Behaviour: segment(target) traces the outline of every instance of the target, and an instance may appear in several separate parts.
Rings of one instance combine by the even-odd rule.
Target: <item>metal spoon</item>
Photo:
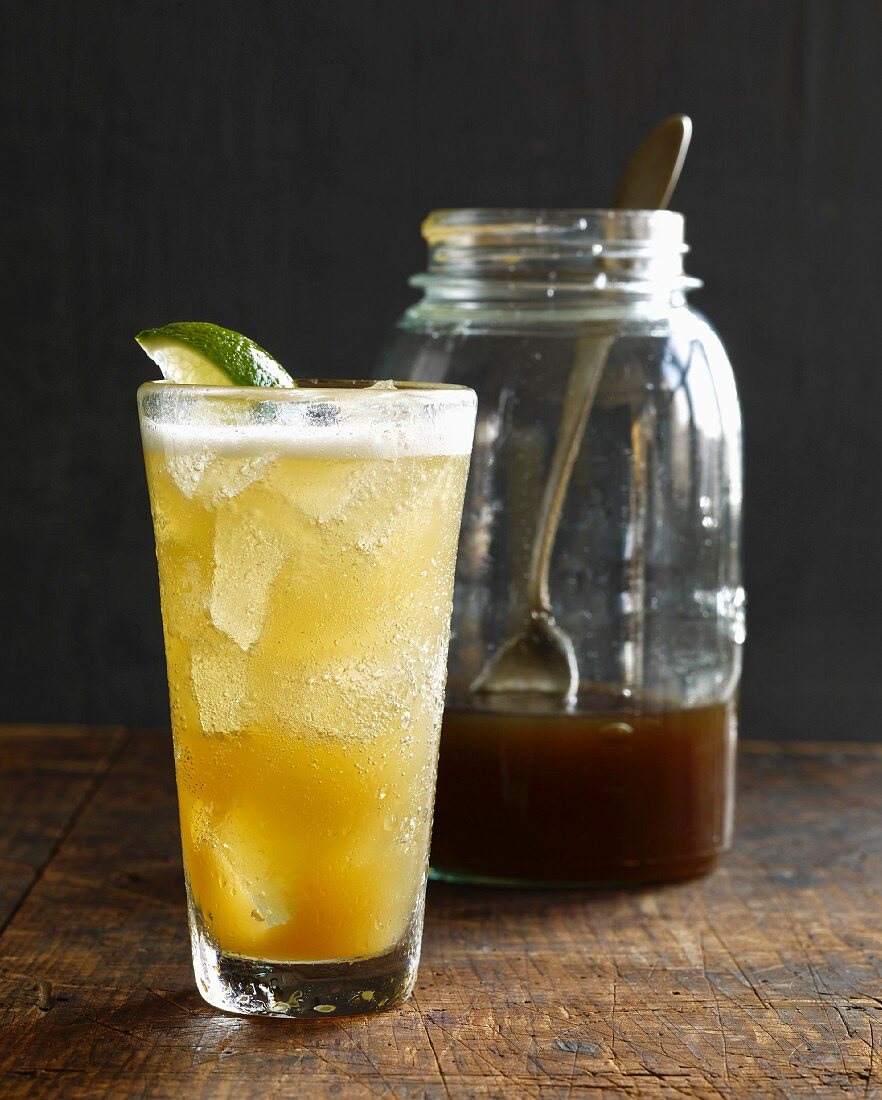
[[[613,199],[613,209],[664,209],[668,206],[682,170],[692,134],[692,122],[687,115],[675,114],[664,119],[649,133],[634,151],[620,177]]]
[[[580,682],[573,640],[556,624],[551,607],[548,584],[551,557],[572,472],[596,392],[615,333],[580,337],[564,396],[557,441],[541,503],[533,545],[527,585],[527,612],[523,628],[500,647],[485,665],[471,687],[473,694],[532,693],[556,696],[565,703],[575,699]],[[613,202],[614,209],[662,209],[667,206],[680,174],[691,137],[692,123],[686,115],[672,115],[662,121],[640,144],[629,159],[616,189]]]

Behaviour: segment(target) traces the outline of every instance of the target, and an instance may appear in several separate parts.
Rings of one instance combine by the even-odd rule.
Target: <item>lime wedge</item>
[[[295,387],[296,383],[278,362],[257,344],[238,333],[207,322],[179,322],[143,331],[135,337],[136,341],[158,365],[165,379],[182,384],[216,386]]]

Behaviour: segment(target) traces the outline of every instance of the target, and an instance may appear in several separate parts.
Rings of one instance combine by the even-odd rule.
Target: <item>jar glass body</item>
[[[706,320],[687,306],[677,244],[669,239],[672,215],[624,224],[572,218],[521,214],[512,239],[470,237],[432,242],[434,269],[416,281],[427,293],[398,323],[381,357],[377,375],[466,384],[479,394],[478,421],[459,550],[432,856],[433,874],[458,880],[596,885],[686,877],[707,871],[731,842],[736,704],[744,629],[740,561],[742,430],[733,374],[722,344]],[[489,662],[529,619],[531,564],[564,409],[573,405],[579,371],[594,362],[598,378],[562,502],[548,576],[549,611],[573,647],[579,686],[568,698],[533,692],[484,693],[476,689]],[[529,227],[540,217],[540,239]]]

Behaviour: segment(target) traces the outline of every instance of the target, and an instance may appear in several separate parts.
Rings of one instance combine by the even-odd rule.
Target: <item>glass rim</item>
[[[602,230],[606,232],[613,227],[624,231],[624,239],[635,240],[659,236],[682,239],[684,220],[683,213],[668,209],[562,208],[520,208],[464,207],[436,209],[428,214],[421,226],[423,236],[430,245],[438,241],[460,237],[491,239],[500,236],[549,237],[570,236],[588,238]]]
[[[347,400],[359,402],[372,399],[387,401],[390,395],[406,399],[426,398],[442,404],[458,404],[465,398],[469,403],[477,399],[474,390],[466,386],[448,383],[391,380],[394,389],[376,384],[387,380],[303,378],[294,380],[298,383],[295,387],[279,386],[217,386],[180,383],[164,379],[146,381],[138,387],[137,396],[159,393],[179,393],[182,398],[289,403],[303,403],[339,400],[344,394]]]

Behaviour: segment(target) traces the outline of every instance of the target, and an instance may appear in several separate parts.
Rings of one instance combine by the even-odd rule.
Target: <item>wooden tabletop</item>
[[[367,1019],[293,1022],[239,1018],[219,1013],[200,1001],[190,971],[169,736],[108,729],[20,726],[0,728],[0,1093],[4,1097],[128,1097],[249,1098],[257,1096],[435,1098],[618,1096],[882,1096],[882,745],[749,745],[742,751],[736,848],[712,877],[690,884],[624,892],[522,892],[430,885],[422,966],[415,995],[404,1009]]]

